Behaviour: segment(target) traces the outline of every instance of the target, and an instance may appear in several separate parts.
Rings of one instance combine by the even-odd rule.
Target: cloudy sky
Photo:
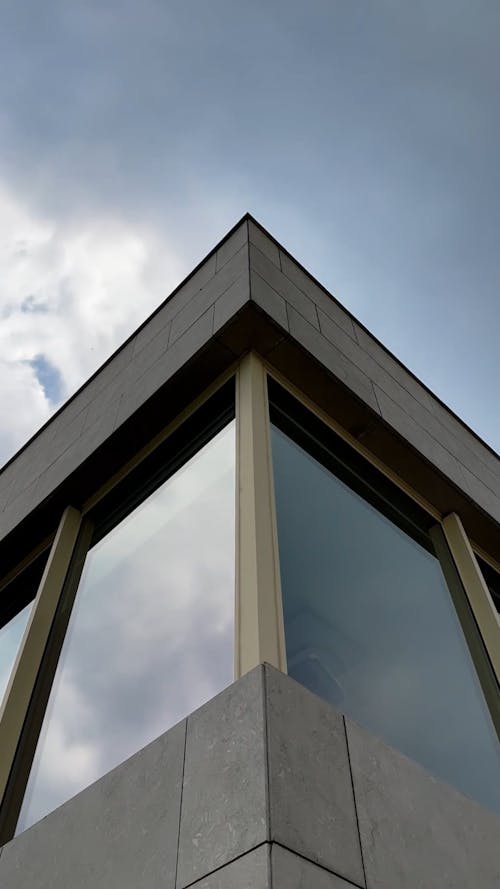
[[[499,394],[499,300],[500,6],[497,0],[419,0],[411,3],[398,0],[258,0],[245,4],[227,0],[45,0],[2,0],[0,22],[0,462],[8,458],[156,306],[247,209],[251,212],[403,361],[483,437],[500,449]]]

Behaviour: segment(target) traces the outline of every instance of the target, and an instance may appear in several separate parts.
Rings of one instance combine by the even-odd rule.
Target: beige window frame
[[[9,839],[14,830],[17,818],[16,807],[11,801],[10,781],[19,747],[29,708],[49,637],[60,601],[65,581],[79,534],[82,518],[81,512],[68,505],[62,516],[45,567],[2,702],[0,714],[0,844]]]
[[[266,368],[259,356],[253,352],[244,357],[237,372],[236,406],[237,476],[236,539],[236,596],[235,679],[261,663],[266,662],[286,673],[286,658],[272,464],[271,459],[270,426]]]
[[[497,681],[500,687],[500,617],[492,600],[490,592],[478,564],[473,550],[460,518],[456,513],[451,513],[443,519],[442,526],[447,543],[450,550],[487,652]]]

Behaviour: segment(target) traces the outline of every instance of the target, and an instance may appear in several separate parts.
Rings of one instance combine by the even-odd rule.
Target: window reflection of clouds
[[[29,615],[32,607],[32,603],[30,603],[0,629],[0,705],[10,677],[11,672],[23,634],[27,624]]]
[[[18,829],[29,825],[154,738],[233,680],[234,566],[234,426],[233,422],[94,548],[89,554],[63,649]]]
[[[500,810],[500,762],[498,741],[439,561],[279,431],[273,428],[273,453],[288,665],[290,674],[335,706],[450,783],[494,809]]]

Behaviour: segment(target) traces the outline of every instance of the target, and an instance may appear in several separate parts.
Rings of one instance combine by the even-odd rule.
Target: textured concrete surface
[[[366,879],[367,889],[474,889],[497,889],[500,885],[500,819],[453,789],[437,780],[418,765],[392,749],[347,719],[346,725]]]
[[[495,889],[500,886],[500,821],[349,721],[290,679],[271,668],[258,667],[143,750],[12,841],[0,851],[0,886],[4,889],[179,889],[193,885],[207,889],[344,889],[352,886],[367,889]]]
[[[500,460],[433,396],[267,234],[250,219],[245,219],[207,258],[142,327],[0,474],[0,541],[80,467],[117,430],[196,355],[215,341],[228,343],[225,330],[244,308],[253,305],[274,325],[267,338],[270,349],[274,337],[282,353],[285,341],[299,345],[347,389],[354,398],[395,433],[408,441],[424,460],[479,506],[483,513],[500,523]],[[258,341],[262,345],[265,325],[252,319],[230,341],[229,351],[235,357]]]
[[[266,668],[267,731],[269,766],[270,827],[271,839],[300,853],[305,857],[360,885],[364,885],[363,871],[343,718],[327,704],[288,677],[270,668]]]
[[[90,787],[82,792],[3,847],[0,856],[0,886],[4,889],[126,889],[167,889],[175,887],[177,849],[186,725],[183,721]]]
[[[286,849],[273,842],[271,853],[272,889],[351,889],[356,885],[343,879],[337,875]]]
[[[240,857],[198,881],[194,885],[195,889],[271,889],[270,845],[265,843],[248,853]]]
[[[264,730],[263,670],[257,669],[248,674],[188,718],[188,723],[179,844],[179,854],[177,886],[184,887],[265,841],[268,837],[266,777],[266,756]]]

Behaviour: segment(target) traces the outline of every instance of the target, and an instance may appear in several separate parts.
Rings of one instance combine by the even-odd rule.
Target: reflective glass
[[[27,624],[29,615],[32,607],[32,603],[30,603],[0,629],[0,706],[9,680],[11,671]]]
[[[487,806],[500,812],[500,751],[497,736],[438,560],[274,426],[272,441],[288,670],[293,677],[343,712],[441,778]]]
[[[18,826],[20,832],[166,730],[233,680],[235,443],[233,422],[224,429],[89,552],[60,658]]]

